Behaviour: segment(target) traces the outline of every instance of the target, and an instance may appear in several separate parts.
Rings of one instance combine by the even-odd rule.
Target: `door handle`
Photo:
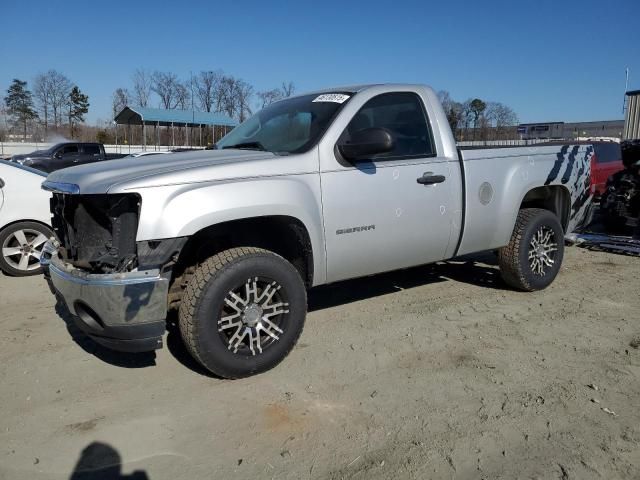
[[[425,172],[422,177],[417,178],[417,183],[424,185],[430,185],[444,182],[446,178],[444,175],[436,175],[431,172]]]

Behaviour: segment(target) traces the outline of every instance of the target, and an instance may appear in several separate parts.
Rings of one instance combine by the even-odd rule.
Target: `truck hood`
[[[104,161],[62,169],[52,173],[47,178],[47,182],[52,182],[78,185],[80,194],[114,193],[165,185],[171,185],[222,180],[270,175],[304,173],[304,162],[295,161],[297,156],[279,156],[269,152],[228,149],[230,150],[196,151],[146,156]]]

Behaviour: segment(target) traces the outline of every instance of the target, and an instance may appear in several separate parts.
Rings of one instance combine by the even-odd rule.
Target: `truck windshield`
[[[348,93],[327,93],[306,95],[279,101],[268,106],[241,124],[220,140],[217,144],[217,149],[228,149],[232,148],[267,151],[279,154],[301,153],[307,151],[315,145],[329,126],[336,115],[352,95]]]

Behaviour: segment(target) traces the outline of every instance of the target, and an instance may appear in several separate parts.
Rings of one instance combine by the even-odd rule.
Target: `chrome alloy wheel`
[[[275,281],[260,277],[247,278],[246,283],[228,292],[225,298],[218,322],[218,330],[228,349],[236,353],[242,353],[254,355],[259,354],[279,340],[286,327],[289,311],[286,295],[281,286]]]
[[[6,263],[17,270],[24,271],[30,271],[40,268],[39,260],[45,243],[48,239],[46,235],[36,230],[27,228],[18,230],[9,235],[4,241],[2,245],[2,255]]]
[[[530,242],[530,247],[528,253],[529,264],[533,273],[540,276],[545,276],[547,267],[552,267],[555,262],[555,252],[558,250],[554,230],[542,224],[534,234]]]

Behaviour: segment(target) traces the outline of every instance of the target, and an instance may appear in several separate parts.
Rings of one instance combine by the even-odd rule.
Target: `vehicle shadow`
[[[422,266],[351,280],[347,280],[324,286],[316,287],[309,292],[308,299],[308,308],[310,312],[354,302],[424,285],[452,280],[493,289],[510,289],[501,279],[497,265],[497,258],[492,252],[487,252]]]
[[[169,351],[178,362],[187,368],[196,373],[216,379],[223,379],[207,370],[194,359],[188,351],[182,339],[178,323],[178,311],[174,309],[168,312],[167,319],[167,328],[166,345]]]
[[[65,322],[69,334],[76,344],[78,344],[84,351],[93,355],[105,362],[115,366],[129,368],[141,368],[154,366],[156,355],[154,351],[137,353],[121,352],[111,350],[98,344],[89,337],[75,324],[73,316],[63,299],[58,297],[55,307],[56,314]]]
[[[453,280],[493,289],[510,289],[501,279],[497,265],[497,258],[492,252],[470,255],[443,262],[351,280],[344,281],[311,289],[308,294],[308,311],[312,312],[429,284]],[[194,360],[184,345],[179,329],[176,310],[169,312],[167,323],[168,336],[165,343],[170,352],[182,365],[196,373],[217,379],[221,379],[207,370]]]
[[[308,295],[308,310],[312,312],[434,283],[445,282],[452,280],[493,289],[509,289],[500,276],[496,256],[491,252],[461,257],[443,262],[351,280],[344,281],[311,289]],[[63,300],[59,299],[56,305],[56,312],[65,322],[69,333],[74,341],[87,352],[112,365],[129,368],[142,368],[155,365],[155,352],[130,353],[113,351],[99,345],[84,334],[75,324],[72,316]],[[184,345],[179,330],[177,312],[173,310],[167,315],[167,327],[166,346],[177,361],[193,372],[212,378],[219,379],[194,360]]]
[[[122,460],[118,451],[109,444],[98,442],[93,442],[83,449],[71,475],[68,480],[149,480],[148,474],[143,470],[135,470],[130,474],[122,475]]]

